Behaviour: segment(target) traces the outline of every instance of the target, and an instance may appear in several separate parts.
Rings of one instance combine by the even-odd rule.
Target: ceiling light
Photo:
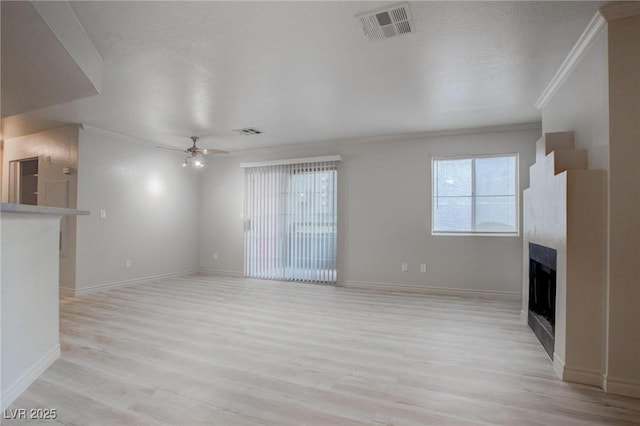
[[[189,156],[191,157],[186,157],[183,163],[182,162],[182,167],[203,168],[205,165],[204,161],[202,157],[203,156]]]

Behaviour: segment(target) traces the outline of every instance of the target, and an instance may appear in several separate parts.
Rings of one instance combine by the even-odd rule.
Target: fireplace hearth
[[[555,336],[556,287],[557,250],[532,243],[529,243],[529,301],[528,324],[538,338],[548,355],[553,359]]]

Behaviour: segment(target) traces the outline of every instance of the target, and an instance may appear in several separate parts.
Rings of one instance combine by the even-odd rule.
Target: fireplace
[[[557,251],[553,249],[529,242],[529,298],[528,323],[550,357],[553,359],[554,345],[556,301],[556,273]]]

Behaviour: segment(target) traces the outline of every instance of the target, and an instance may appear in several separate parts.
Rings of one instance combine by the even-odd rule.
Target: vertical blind
[[[323,283],[334,283],[337,279],[337,160],[245,167],[245,276],[258,278]]]

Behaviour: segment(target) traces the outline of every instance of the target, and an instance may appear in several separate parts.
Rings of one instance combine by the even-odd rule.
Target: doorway
[[[34,205],[38,205],[38,157],[9,161],[9,188],[8,203]]]
[[[337,162],[321,162],[320,163],[290,164],[263,167],[247,168],[245,180],[245,273],[247,277],[321,283],[335,283],[337,279]]]

